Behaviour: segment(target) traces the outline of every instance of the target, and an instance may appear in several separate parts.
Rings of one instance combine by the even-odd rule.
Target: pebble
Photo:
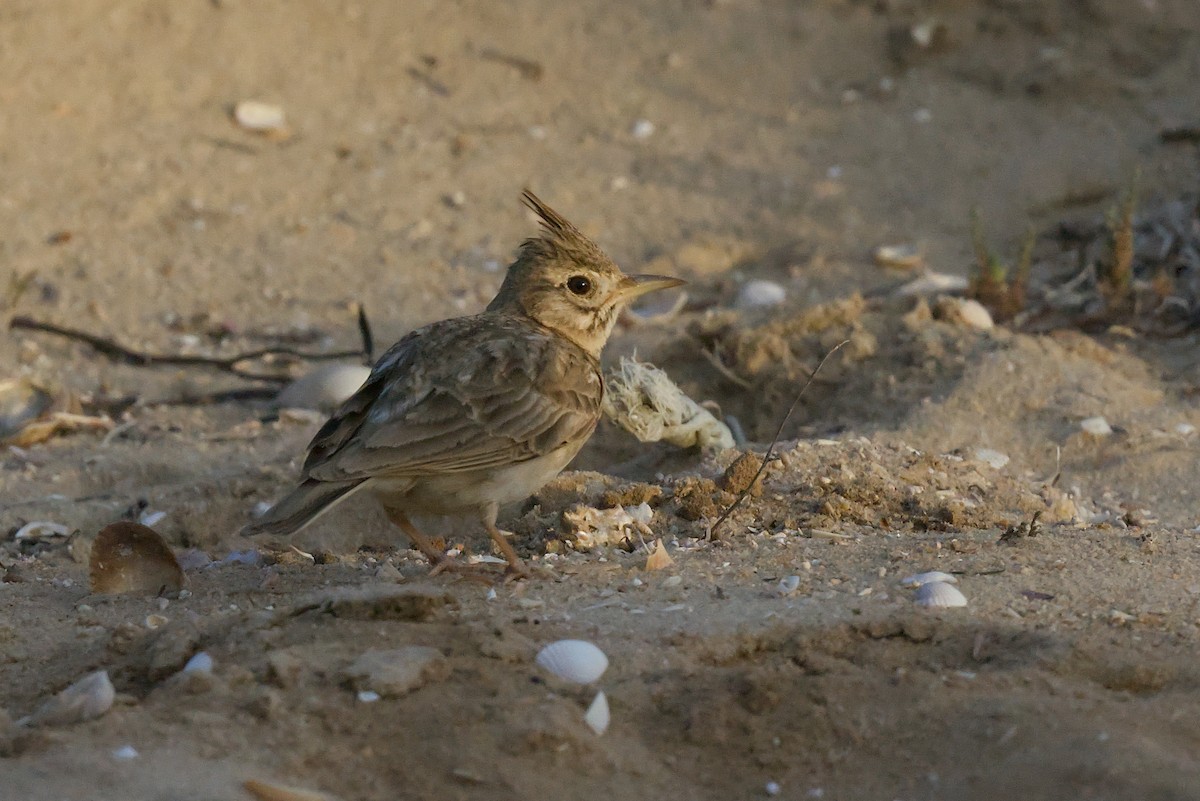
[[[646,139],[653,135],[656,129],[654,123],[646,119],[638,119],[633,124],[631,130],[631,134],[635,139],[642,140]]]
[[[767,280],[757,279],[746,282],[741,288],[735,302],[735,308],[742,309],[763,308],[778,305],[785,301],[787,294],[785,288],[779,284]]]
[[[343,671],[343,678],[359,691],[373,691],[386,698],[399,697],[415,690],[427,683],[445,678],[450,670],[446,659],[438,649],[425,646],[406,646],[398,649],[366,651]]]
[[[113,758],[117,760],[124,761],[135,759],[139,756],[138,752],[132,745],[126,745],[116,749],[112,753]]]
[[[975,458],[987,464],[994,469],[1001,469],[1009,463],[1011,457],[1001,452],[987,448],[977,448],[975,451]]]
[[[263,132],[276,132],[285,130],[286,126],[284,111],[280,106],[253,100],[247,100],[237,103],[234,109],[234,118],[238,125],[250,131]]]
[[[1080,422],[1081,429],[1086,433],[1096,437],[1103,437],[1111,435],[1113,431],[1110,425],[1104,417],[1100,416],[1095,416],[1084,419]]]

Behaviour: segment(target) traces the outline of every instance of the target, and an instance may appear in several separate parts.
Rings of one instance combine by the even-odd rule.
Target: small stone
[[[1111,435],[1113,431],[1110,425],[1104,417],[1100,416],[1095,416],[1084,419],[1080,423],[1081,429],[1086,433],[1098,438]]]
[[[631,129],[631,134],[635,139],[642,140],[647,139],[655,133],[655,124],[646,119],[639,119],[634,122]]]
[[[445,658],[438,649],[424,646],[408,646],[391,650],[372,650],[364,653],[342,672],[342,676],[356,691],[371,690],[386,698],[398,697],[417,689],[428,682],[444,679],[448,675],[449,667]]]
[[[284,112],[280,106],[253,100],[246,100],[236,104],[233,111],[233,116],[238,125],[248,130],[263,133],[274,133],[286,131],[286,122]]]
[[[1010,460],[1009,456],[1001,452],[987,448],[977,448],[975,451],[975,458],[987,464],[994,469],[1000,469],[1007,465]]]
[[[136,759],[139,755],[138,751],[131,745],[125,745],[114,750],[112,753],[113,758],[120,761],[126,761]]]

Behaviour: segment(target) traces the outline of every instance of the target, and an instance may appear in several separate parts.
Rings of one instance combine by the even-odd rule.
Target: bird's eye
[[[592,283],[588,278],[580,275],[569,277],[566,283],[567,288],[573,293],[580,296],[585,295],[592,289]]]

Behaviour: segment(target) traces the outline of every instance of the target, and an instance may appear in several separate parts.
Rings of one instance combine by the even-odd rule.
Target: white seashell
[[[163,511],[157,511],[151,512],[147,511],[140,516],[138,522],[142,525],[149,527],[152,527],[163,520],[167,515],[167,513]]]
[[[138,751],[131,745],[126,745],[116,749],[112,753],[113,758],[117,760],[125,761],[136,759],[139,755]]]
[[[600,690],[584,715],[584,720],[597,735],[603,735],[610,724],[610,711],[605,693]]]
[[[46,521],[34,521],[25,524],[17,530],[14,537],[15,541],[26,541],[35,542],[60,537],[68,537],[71,533],[71,529],[64,525]]]
[[[182,669],[182,673],[212,673],[214,664],[212,657],[207,652],[201,651],[191,657]]]
[[[800,584],[800,577],[796,575],[791,575],[783,578],[779,581],[776,590],[780,596],[786,596],[790,595],[796,591]]]
[[[115,690],[106,671],[102,670],[87,675],[46,701],[30,716],[22,722],[31,725],[66,725],[93,719],[102,715],[110,709],[115,699]]]
[[[381,699],[381,695],[377,692],[370,690],[363,690],[358,692],[357,697],[360,702],[365,703],[373,703],[378,701]]]
[[[974,299],[956,298],[943,298],[938,302],[936,312],[938,316],[948,322],[962,326],[982,330],[990,330],[994,328],[994,323],[991,315],[987,308]]]
[[[370,368],[362,365],[339,363],[323,365],[285,387],[276,398],[276,405],[282,408],[313,409],[332,412],[359,389],[371,374]]]
[[[956,587],[949,583],[938,581],[923,584],[918,587],[915,596],[916,603],[922,606],[935,608],[958,607],[966,607],[967,599]]]
[[[957,578],[950,574],[939,571],[930,571],[906,577],[900,581],[902,586],[914,588],[927,584],[937,582],[950,583],[952,584],[957,583]]]
[[[643,140],[648,138],[653,135],[655,131],[655,127],[654,123],[646,119],[638,119],[633,124],[631,128],[631,135],[636,139]]]
[[[597,681],[608,667],[608,658],[594,643],[580,640],[561,640],[543,647],[536,657],[537,664],[556,676],[569,682],[587,684]]]
[[[987,464],[994,469],[1001,469],[1009,463],[1010,458],[1007,454],[988,448],[977,448],[975,451],[975,458]]]
[[[166,617],[160,614],[150,614],[145,619],[144,624],[148,630],[156,630],[169,623],[169,618]]]
[[[1110,436],[1113,432],[1111,426],[1104,417],[1100,416],[1085,418],[1080,422],[1080,426],[1083,431],[1091,435],[1098,437]]]
[[[917,247],[912,244],[902,244],[898,245],[885,245],[877,247],[873,252],[874,259],[879,266],[897,269],[915,269],[922,265],[923,259]]]
[[[746,282],[739,291],[735,304],[735,308],[742,309],[762,308],[778,305],[784,302],[787,296],[786,289],[781,285],[771,281],[758,279]]]
[[[897,288],[893,294],[899,297],[906,297],[944,293],[960,292],[966,290],[970,282],[964,277],[929,271]]]
[[[1186,437],[1190,436],[1196,432],[1196,427],[1189,423],[1180,423],[1175,426],[1175,432],[1180,435]]]
[[[283,109],[279,106],[258,101],[247,100],[237,103],[234,109],[234,118],[238,125],[248,130],[262,132],[281,131],[287,128]]]

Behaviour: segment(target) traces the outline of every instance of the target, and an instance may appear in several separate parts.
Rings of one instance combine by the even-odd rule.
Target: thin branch
[[[706,539],[712,539],[719,526],[728,518],[745,499],[765,471],[786,424],[800,400],[812,384],[817,374],[829,358],[844,346],[851,341],[847,339],[832,347],[823,357],[811,373],[803,386],[792,401],[780,422],[775,434],[764,455],[760,466],[752,479],[737,497],[708,529]]]
[[[311,352],[281,347],[265,348],[224,357],[178,354],[164,354],[139,351],[120,344],[114,340],[71,328],[18,315],[10,321],[9,328],[38,331],[85,343],[98,352],[112,359],[135,365],[149,366],[156,365],[203,366],[215,368],[244,378],[282,383],[291,380],[288,376],[260,373],[242,366],[244,362],[275,356],[283,356],[306,360],[331,360],[362,356],[363,350],[328,352]]]

